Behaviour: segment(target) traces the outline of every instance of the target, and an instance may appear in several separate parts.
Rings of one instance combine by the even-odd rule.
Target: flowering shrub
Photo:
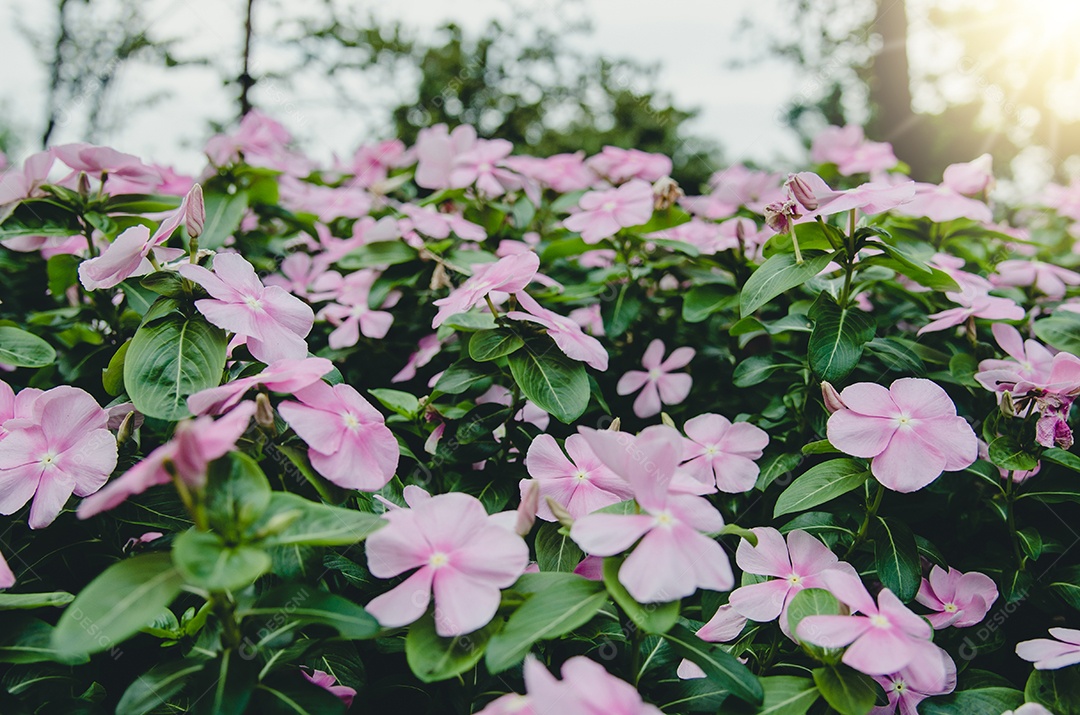
[[[413,148],[391,139],[324,167],[295,150],[282,126],[254,112],[233,132],[210,140],[206,171],[192,179],[102,146],[62,145],[8,168],[0,188],[0,321],[0,545],[2,712],[413,713],[925,713],[1080,713],[1080,560],[1076,559],[1080,466],[1069,416],[1080,390],[1080,185],[1053,188],[1018,206],[992,202],[989,158],[949,168],[941,186],[908,181],[889,146],[867,142],[859,129],[831,129],[813,146],[814,171],[781,175],[736,166],[717,173],[702,195],[684,196],[665,157],[609,147],[597,156],[526,157],[465,127],[427,129]]]

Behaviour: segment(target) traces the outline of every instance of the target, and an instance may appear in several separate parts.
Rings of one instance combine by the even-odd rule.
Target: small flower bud
[[[449,278],[447,271],[442,263],[437,263],[431,277],[429,285],[429,290],[435,291],[445,288],[453,288],[453,285]]]
[[[535,522],[537,510],[539,505],[540,487],[539,482],[529,479],[522,495],[521,502],[517,510],[517,518],[515,524],[515,532],[524,537],[530,532]]]
[[[550,497],[546,497],[546,501],[552,513],[560,524],[568,528],[572,527],[574,520],[570,513],[559,503]]]
[[[621,418],[615,417],[612,421],[607,428],[608,431],[619,431],[621,426]]]
[[[661,416],[660,414],[662,424],[674,428],[676,427],[675,423],[669,414],[665,412],[661,412]]]
[[[821,386],[823,400],[827,411],[831,414],[846,408],[839,392],[828,382],[823,382]]]
[[[198,238],[202,233],[205,225],[206,215],[203,192],[200,184],[195,183],[187,196],[187,206],[185,216],[185,226],[189,237],[193,239]]]
[[[118,428],[116,437],[117,447],[121,446],[130,439],[135,429],[134,425],[136,412],[131,410],[123,418]]]
[[[1007,417],[1015,417],[1017,413],[1011,392],[1002,392],[1002,397],[999,406],[1000,412]]]
[[[256,405],[255,418],[256,423],[265,430],[273,430],[275,425],[275,412],[267,394],[260,392],[256,397],[255,401]]]
[[[676,181],[670,177],[664,176],[657,180],[653,185],[654,209],[658,211],[666,210],[676,203],[678,199],[684,196],[684,193]]]
[[[798,174],[789,174],[786,184],[787,189],[797,202],[808,211],[815,211],[819,206],[819,202],[810,186]]]
[[[84,172],[80,172],[77,181],[77,190],[80,196],[84,199],[88,198],[91,190],[88,175]]]

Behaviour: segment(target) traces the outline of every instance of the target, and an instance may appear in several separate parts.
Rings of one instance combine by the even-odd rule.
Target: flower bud
[[[673,428],[677,428],[674,421],[669,414],[665,412],[661,412],[661,421],[663,425]]]
[[[187,233],[190,238],[194,239],[199,237],[203,231],[206,218],[206,214],[202,188],[200,184],[195,183],[187,196],[187,206],[185,216],[185,224]]]
[[[782,234],[790,233],[794,220],[801,217],[794,200],[789,199],[785,201],[776,201],[766,206],[763,212],[766,225],[776,233]]]
[[[539,504],[540,488],[539,482],[529,479],[523,492],[521,502],[517,510],[517,516],[515,524],[515,532],[519,535],[524,537],[530,532],[535,522]]]
[[[846,407],[838,391],[828,382],[823,382],[821,386],[823,400],[827,411],[831,414],[846,408]]]
[[[77,190],[79,194],[83,199],[87,199],[90,194],[90,185],[88,175],[84,172],[80,172],[77,181]]]
[[[810,186],[798,174],[789,174],[787,181],[785,185],[788,190],[795,200],[808,211],[815,211],[819,206],[819,202]]]
[[[608,431],[619,431],[621,426],[621,420],[619,417],[615,417],[612,421],[607,428]]]
[[[257,394],[255,401],[256,407],[254,418],[257,424],[265,430],[273,430],[275,426],[275,416],[274,409],[267,394],[261,392]]]
[[[1010,392],[1007,391],[1002,393],[999,409],[1002,414],[1007,417],[1015,417],[1017,413],[1012,395]]]
[[[118,428],[116,438],[117,446],[121,446],[130,439],[135,429],[134,424],[136,412],[134,410],[127,413],[123,418]]]
[[[572,527],[574,521],[572,515],[559,503],[549,496],[546,501],[552,513],[560,524],[568,528]]]
[[[667,209],[674,205],[678,199],[684,196],[684,192],[675,180],[668,176],[664,176],[657,180],[653,186],[654,210],[661,211]]]

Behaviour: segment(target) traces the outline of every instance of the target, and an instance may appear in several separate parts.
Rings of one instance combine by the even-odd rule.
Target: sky
[[[730,60],[763,51],[738,38],[737,27],[748,12],[766,18],[777,0],[681,0],[672,3],[617,0],[582,0],[581,13],[592,21],[594,33],[583,40],[591,52],[661,65],[660,82],[679,106],[698,108],[701,113],[690,126],[694,134],[718,141],[731,161],[748,159],[771,163],[797,163],[803,152],[793,134],[780,123],[779,116],[784,103],[801,90],[792,68],[765,57],[742,70],[729,68]],[[225,121],[235,109],[234,88],[223,87],[219,70],[203,67],[162,70],[143,65],[125,68],[116,89],[118,104],[141,103],[154,94],[159,98],[151,108],[133,113],[119,130],[102,138],[108,144],[151,160],[194,172],[202,166],[199,150],[209,134],[209,120]],[[256,102],[291,129],[303,149],[320,158],[349,153],[361,143],[386,136],[372,107],[349,111],[333,104],[329,86],[315,77],[289,85],[269,78],[257,84]],[[47,74],[29,37],[35,34],[48,38],[54,26],[54,4],[37,0],[8,0],[0,5],[0,112],[29,140],[30,151],[42,129]],[[229,53],[239,54],[243,0],[146,0],[149,38],[178,37],[178,55],[216,54],[227,61]],[[492,18],[514,21],[505,0],[396,0],[371,5],[378,17],[401,20],[420,31],[429,31],[451,19],[469,30],[478,30]],[[84,109],[76,100],[54,137],[55,142],[84,140],[80,112]],[[255,21],[264,28],[286,17],[290,3],[267,7]],[[275,70],[275,55],[255,49],[256,69]],[[368,88],[374,108],[393,99],[393,93],[377,86]]]

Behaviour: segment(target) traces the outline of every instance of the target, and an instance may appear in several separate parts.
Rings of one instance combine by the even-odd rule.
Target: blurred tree
[[[794,98],[787,111],[788,122],[807,140],[825,124],[864,123],[871,138],[892,142],[917,179],[937,180],[948,163],[968,160],[986,151],[994,154],[1001,172],[1007,171],[1007,162],[1028,146],[1047,148],[1057,167],[1065,157],[1080,153],[1080,108],[1063,105],[1062,96],[1079,81],[1080,51],[1065,39],[1080,29],[1080,11],[1064,18],[1051,3],[1022,0],[922,0],[780,0],[793,19],[780,30],[770,21],[770,51],[796,65],[804,76],[803,90]],[[765,30],[751,18],[750,24]]]
[[[438,123],[475,125],[484,138],[504,138],[539,155],[579,150],[594,153],[607,144],[673,155],[675,179],[694,192],[720,166],[719,147],[692,135],[685,127],[696,111],[675,107],[670,96],[658,90],[657,68],[622,59],[603,58],[576,50],[570,38],[589,32],[587,24],[549,18],[567,18],[562,1],[545,8],[542,17],[522,6],[511,26],[493,20],[478,35],[470,36],[460,26],[449,24],[439,29],[431,39],[421,39],[398,23],[380,23],[373,18],[357,18],[331,0],[323,0],[327,12],[318,24],[312,19],[295,25],[285,35],[285,43],[303,50],[300,66],[331,78],[340,88],[340,96],[354,106],[365,103],[365,97],[350,85],[349,74],[382,72],[386,82],[410,88],[399,95],[390,114],[394,135],[411,144],[420,129]]]
[[[41,144],[47,146],[60,126],[74,123],[78,128],[78,137],[95,142],[134,110],[150,108],[164,93],[163,89],[144,96],[141,107],[121,107],[111,100],[112,90],[124,67],[134,61],[144,61],[167,67],[181,64],[171,52],[175,41],[149,36],[148,31],[152,23],[146,14],[146,3],[139,0],[53,0],[55,15],[52,36],[44,36],[22,28],[33,40],[49,73]]]

